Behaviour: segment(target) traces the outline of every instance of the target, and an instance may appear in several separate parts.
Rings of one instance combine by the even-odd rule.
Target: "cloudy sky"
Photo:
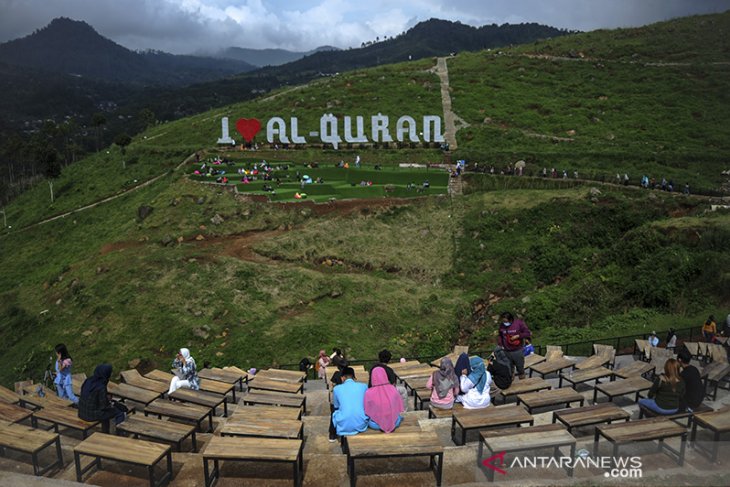
[[[275,47],[303,51],[325,44],[344,48],[383,36],[397,35],[421,21],[433,17],[459,21],[472,25],[530,22],[537,22],[563,28],[583,30],[641,25],[680,16],[730,10],[730,0],[0,0],[0,42],[30,34],[56,17],[63,16],[88,22],[102,34],[129,48],[136,49],[159,49],[175,53],[186,53],[208,51],[230,46],[261,48]]]

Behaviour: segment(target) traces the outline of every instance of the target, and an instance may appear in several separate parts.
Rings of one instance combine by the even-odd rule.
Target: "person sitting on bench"
[[[371,377],[372,385],[365,393],[364,398],[364,411],[369,419],[368,426],[373,429],[377,430],[381,430],[386,433],[390,433],[398,427],[403,419],[401,413],[405,411],[404,405],[400,395],[394,386],[390,384],[385,370],[381,367],[377,367],[373,369]]]
[[[680,400],[680,410],[687,410],[691,412],[702,404],[705,389],[701,377],[700,373],[696,367],[690,364],[691,358],[690,352],[684,347],[678,352],[678,359],[681,370],[680,374],[685,384],[685,393]]]
[[[441,360],[439,369],[432,374],[427,382],[426,387],[432,390],[430,402],[433,407],[441,409],[452,409],[455,399],[459,392],[459,379],[455,373],[453,364],[450,358],[444,356]]]
[[[107,389],[107,385],[110,379],[112,371],[112,366],[108,364],[100,364],[96,368],[92,377],[85,380],[81,388],[78,406],[78,417],[83,420],[88,421],[102,421],[102,431],[108,434],[110,425],[109,420],[114,417],[116,425],[125,420],[125,412],[122,408],[123,406],[110,401]]]
[[[486,408],[490,403],[490,389],[492,382],[491,374],[485,369],[484,360],[480,357],[476,356],[471,358],[469,363],[471,371],[468,375],[464,369],[460,378],[460,388],[463,393],[457,397],[456,401],[461,402],[465,409],[477,409]]]
[[[195,361],[187,348],[181,348],[172,364],[173,368],[177,369],[176,374],[171,380],[168,395],[173,393],[180,388],[188,388],[194,390],[199,390],[199,378],[197,374],[197,370]]]
[[[491,392],[492,396],[501,390],[507,389],[512,385],[513,377],[510,359],[504,350],[500,347],[495,347],[494,351],[487,361],[487,369],[493,379],[493,386]]]
[[[364,406],[365,394],[368,385],[353,381],[355,375],[354,370],[349,366],[343,368],[341,374],[342,383],[334,387],[333,392],[333,411],[331,417],[329,436],[330,443],[336,441],[338,436],[350,436],[367,430],[369,419],[365,413]]]
[[[648,398],[639,399],[639,404],[647,408],[660,415],[670,415],[678,412],[681,398],[685,396],[685,384],[679,373],[679,362],[675,359],[668,359],[665,364],[664,369],[664,373],[655,379],[653,384],[648,393]]]

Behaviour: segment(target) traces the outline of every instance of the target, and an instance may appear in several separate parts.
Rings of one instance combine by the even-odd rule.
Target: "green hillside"
[[[129,360],[140,359],[142,368],[165,367],[177,347],[189,346],[198,360],[245,367],[298,362],[303,355],[314,356],[320,348],[343,347],[352,358],[370,359],[384,346],[403,356],[439,354],[458,341],[480,349],[493,343],[494,315],[506,308],[522,313],[538,335],[537,343],[556,343],[700,324],[710,312],[723,317],[730,306],[730,213],[709,211],[707,198],[582,182],[467,174],[465,195],[347,200],[321,204],[248,201],[229,188],[205,184],[191,176],[195,151],[205,159],[215,155],[221,117],[300,117],[300,134],[318,129],[321,114],[414,116],[442,113],[439,78],[431,71],[433,59],[341,74],[315,83],[155,127],[135,138],[124,154],[116,145],[69,167],[53,183],[54,203],[47,183],[41,183],[4,208],[9,225],[0,238],[0,334],[9,366],[0,371],[0,383],[41,376],[53,345],[66,342],[79,370],[89,371],[101,360],[125,369]],[[462,54],[448,60],[454,111],[471,125],[458,131],[459,155],[482,167],[528,160],[528,173],[554,167],[596,176],[627,172],[637,180],[640,172],[718,191],[727,178],[719,174],[727,168],[728,65],[726,42],[715,42],[702,26],[727,24],[728,14],[682,19],[640,29],[588,33],[503,51]],[[291,164],[295,172],[316,161],[325,180],[319,191],[329,200],[335,163],[361,156],[364,167],[343,179],[343,189],[361,177],[398,176],[398,163],[441,163],[445,154],[432,147],[340,147],[339,151],[313,144],[301,149],[224,152],[220,156]],[[673,61],[701,45],[708,35],[701,63],[669,66],[644,66],[649,59]],[[585,56],[601,56],[600,62],[528,58],[525,53],[569,54],[579,46]],[[157,176],[152,183],[99,205],[38,226],[34,223],[121,193]],[[627,62],[624,46],[628,39],[640,47],[641,63]],[[677,44],[687,48],[678,58]]]

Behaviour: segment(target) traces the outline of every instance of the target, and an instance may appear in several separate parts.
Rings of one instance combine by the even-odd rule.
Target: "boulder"
[[[147,205],[143,205],[138,208],[138,216],[140,220],[145,220],[152,212],[153,211],[153,207]]]
[[[217,213],[209,220],[215,225],[221,225],[225,221],[223,217]]]
[[[201,328],[194,328],[193,331],[194,336],[201,338],[205,340],[209,338],[209,333]]]
[[[165,235],[161,240],[161,244],[164,246],[168,246],[173,243],[173,237],[169,235]]]
[[[205,239],[205,238],[202,234],[198,234],[195,238],[196,241],[204,241]]]

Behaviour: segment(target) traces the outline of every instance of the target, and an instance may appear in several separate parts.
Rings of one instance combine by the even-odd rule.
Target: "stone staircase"
[[[514,469],[497,479],[500,485],[530,486],[535,485],[686,485],[726,485],[730,464],[727,460],[730,448],[726,441],[721,447],[720,464],[711,464],[707,458],[688,448],[684,467],[678,467],[674,460],[664,453],[658,453],[654,444],[640,444],[622,447],[621,456],[641,455],[643,462],[643,479],[618,480],[605,478],[603,470],[583,469],[576,471],[575,478],[569,479],[562,469]],[[304,456],[304,486],[349,486],[346,461],[339,444],[328,442],[329,409],[328,394],[323,381],[311,380],[305,384],[308,412],[303,418],[305,439]],[[422,429],[436,432],[445,449],[443,479],[443,486],[485,485],[486,477],[478,466],[476,433],[469,434],[466,446],[455,446],[450,437],[451,419],[427,419],[427,411],[413,411],[413,402],[409,401],[407,415],[416,417]],[[32,475],[32,467],[27,456],[8,452],[0,458],[0,486],[76,486],[73,447],[81,441],[80,435],[61,429],[65,469],[53,473],[51,478],[37,478]],[[424,458],[366,460],[358,464],[358,486],[392,486],[403,487],[433,485],[434,481]],[[287,486],[292,484],[290,469],[273,463],[230,462],[222,464],[223,474],[216,486]],[[107,487],[147,486],[144,470],[108,461],[103,463],[103,470],[97,470],[85,479],[85,484]],[[202,457],[200,453],[173,452],[174,476],[170,485],[174,487],[203,487]],[[593,436],[591,428],[579,428],[574,433],[578,440],[578,450],[584,448],[592,452]],[[638,419],[638,408],[630,398],[618,398],[614,401]],[[722,389],[716,402],[706,402],[715,409],[730,403],[730,394]],[[536,425],[552,423],[551,411],[534,414]],[[581,385],[577,390],[587,398],[587,405],[592,399],[592,387]],[[199,448],[203,451],[212,434],[198,434]],[[600,455],[611,455],[608,443],[601,442]],[[218,431],[225,418],[215,417],[215,426]],[[632,358],[622,356],[617,358],[617,366]],[[670,446],[677,448],[679,442],[670,440]],[[548,379],[556,388],[558,379]],[[705,432],[701,439],[709,440]],[[548,451],[535,454],[549,455]]]

